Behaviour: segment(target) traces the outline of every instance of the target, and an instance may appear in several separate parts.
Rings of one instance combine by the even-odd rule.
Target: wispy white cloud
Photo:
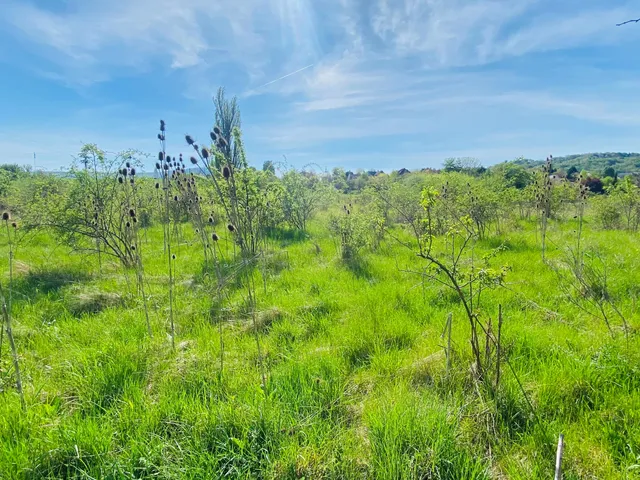
[[[322,0],[111,0],[67,0],[64,8],[54,10],[42,0],[5,0],[0,28],[37,59],[39,74],[61,83],[88,86],[118,77],[175,72],[182,82],[171,85],[192,100],[207,99],[218,84],[226,84],[232,93],[246,92],[241,99],[259,121],[244,114],[248,148],[258,152],[297,151],[314,152],[336,143],[356,145],[365,150],[371,145],[408,141],[402,152],[410,159],[420,148],[408,136],[449,146],[452,151],[465,151],[457,143],[475,144],[488,151],[482,140],[503,129],[507,143],[516,118],[529,133],[534,122],[550,121],[567,125],[598,125],[604,128],[640,126],[640,100],[630,71],[602,72],[588,60],[554,65],[549,61],[573,50],[600,47],[630,51],[640,38],[640,28],[618,29],[614,24],[633,15],[633,4],[617,0],[605,5],[598,0]],[[127,112],[114,115],[142,115],[133,104]],[[71,129],[66,133],[74,143],[79,135]],[[576,72],[580,67],[585,73],[578,83]],[[19,144],[11,144],[12,151],[21,152]],[[123,131],[126,141],[137,136]],[[561,142],[552,138],[548,141],[557,147]],[[72,113],[66,118],[78,122]],[[441,152],[435,147],[424,151]]]
[[[240,2],[229,0],[184,0],[177,2],[170,0],[116,0],[109,2],[94,0],[69,0],[66,10],[55,12],[28,2],[8,0],[0,24],[4,24],[48,60],[52,60],[63,73],[72,76],[84,77],[84,81],[98,80],[128,73],[118,69],[145,70],[154,65],[176,69],[185,69],[205,64],[211,66],[226,62],[240,63],[248,76],[266,65],[272,58],[274,47],[272,42],[276,35],[281,37],[281,48],[291,52],[291,57],[311,58],[316,55],[317,43],[314,39],[314,13],[308,0],[248,0]]]

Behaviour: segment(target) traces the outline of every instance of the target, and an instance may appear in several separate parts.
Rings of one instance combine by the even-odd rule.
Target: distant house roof
[[[398,172],[397,171],[398,175],[403,175],[411,172],[409,170],[405,168],[401,168]]]

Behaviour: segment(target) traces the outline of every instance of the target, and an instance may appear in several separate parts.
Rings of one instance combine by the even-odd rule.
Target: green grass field
[[[640,479],[640,343],[635,332],[640,324],[635,300],[640,292],[640,248],[637,234],[586,227],[584,243],[600,249],[609,261],[609,280],[616,303],[631,324],[628,339],[617,321],[612,336],[603,321],[590,317],[568,301],[558,287],[556,274],[542,261],[533,223],[520,222],[501,236],[492,235],[476,244],[478,256],[503,243],[508,247],[492,263],[510,267],[505,286],[483,293],[482,314],[496,319],[499,303],[503,309],[504,364],[500,391],[491,397],[470,378],[469,323],[455,294],[406,270],[419,270],[424,260],[389,238],[376,251],[366,250],[357,264],[342,263],[323,212],[310,224],[310,240],[284,232],[280,239],[272,239],[265,260],[255,273],[258,313],[255,325],[247,316],[243,288],[230,288],[228,300],[218,302],[202,269],[202,251],[186,224],[176,252],[176,350],[170,349],[166,269],[161,226],[150,228],[142,244],[154,338],[149,339],[134,272],[123,273],[121,266],[104,259],[100,275],[96,257],[73,254],[45,232],[28,236],[15,252],[13,298],[14,330],[23,372],[27,410],[22,412],[15,388],[11,358],[5,337],[0,365],[0,478],[139,478],[552,479],[558,434],[565,434],[564,479]],[[575,225],[551,224],[549,258],[557,257]],[[443,332],[448,312],[453,312],[453,363],[447,372]],[[262,388],[255,332],[257,328],[269,379]],[[219,321],[224,337],[224,370],[221,375]],[[0,258],[7,259],[7,243],[2,240]]]

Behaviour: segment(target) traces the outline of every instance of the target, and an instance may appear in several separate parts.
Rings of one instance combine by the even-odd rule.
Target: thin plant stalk
[[[0,281],[0,295],[2,303],[2,313],[6,332],[12,354],[13,363],[16,376],[16,388],[19,393],[22,409],[26,411],[26,405],[24,397],[19,359],[12,329],[11,313],[12,301],[13,277],[13,244],[9,227],[8,218],[5,218],[5,224],[9,247],[9,281],[8,304],[7,303],[4,289]]]

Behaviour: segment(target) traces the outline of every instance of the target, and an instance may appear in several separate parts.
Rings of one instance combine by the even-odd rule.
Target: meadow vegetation
[[[218,96],[215,128],[179,136],[180,127],[160,124],[158,153],[151,159],[135,149],[112,156],[93,145],[85,146],[65,176],[33,172],[14,166],[1,167],[2,224],[0,230],[2,337],[0,345],[0,478],[199,478],[552,479],[558,434],[564,434],[563,479],[640,479],[640,344],[638,332],[640,188],[632,175],[594,183],[601,172],[558,173],[552,159],[533,169],[511,161],[486,169],[467,159],[448,160],[442,170],[407,173],[299,171],[267,162],[262,170],[253,168],[245,156],[237,104]],[[151,161],[153,175],[140,174]]]

